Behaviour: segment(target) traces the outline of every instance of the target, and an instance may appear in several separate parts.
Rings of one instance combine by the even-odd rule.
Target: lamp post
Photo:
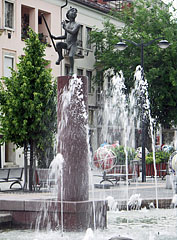
[[[131,40],[123,39],[122,38],[121,42],[118,42],[115,47],[116,48],[121,51],[123,51],[127,46],[125,42],[128,42],[138,47],[140,47],[141,51],[141,63],[142,79],[144,82],[144,47],[148,46],[154,43],[155,41],[162,40],[160,41],[159,41],[158,46],[163,49],[165,49],[170,45],[168,41],[163,39],[162,37],[149,41],[148,43],[144,43],[143,40],[141,43],[137,43]],[[146,171],[145,154],[145,146],[146,138],[145,140],[146,130],[146,125],[144,115],[144,106],[143,108],[144,100],[144,96],[142,96],[142,118],[141,127],[142,133],[141,131],[142,136],[142,140],[141,138],[142,144],[142,182],[146,182]]]

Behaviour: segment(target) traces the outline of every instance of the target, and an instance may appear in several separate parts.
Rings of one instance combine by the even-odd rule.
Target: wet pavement
[[[142,182],[142,181],[141,177],[129,181],[130,185],[124,181],[122,181],[118,182],[118,185],[111,186],[110,189],[99,189],[95,188],[94,191],[94,197],[99,199],[103,196],[108,197],[106,196],[111,196],[118,200],[125,200],[134,194],[140,194],[140,198],[148,200],[149,199],[157,199],[155,198],[162,199],[172,199],[175,193],[174,194],[174,189],[169,189],[169,184],[167,184],[167,179],[165,179],[169,177],[162,178],[158,177],[156,179],[151,177],[146,177],[146,182]],[[98,174],[94,173],[93,174],[93,181],[99,188],[99,184],[102,179],[101,177],[96,176],[94,176]],[[108,184],[108,182],[103,182],[103,184]]]
[[[155,179],[156,178],[146,177],[146,182],[142,182],[140,178],[136,179],[136,181],[130,181],[129,185],[124,181],[120,181],[118,185],[109,185],[110,187],[109,189],[97,188],[100,186],[100,182],[102,178],[95,176],[97,172],[93,171],[90,176],[89,189],[89,199],[91,200],[95,199],[96,200],[105,200],[108,196],[112,196],[114,199],[122,201],[129,199],[133,194],[139,194],[142,200],[155,199],[153,200],[160,199],[172,199],[175,193],[173,189],[166,189],[166,178],[162,179],[158,177],[156,182]],[[39,192],[9,191],[9,183],[0,183],[0,189],[1,187],[0,196],[0,201],[5,200],[32,200],[49,199],[54,197],[52,193],[43,189]],[[105,187],[109,184],[105,182]]]

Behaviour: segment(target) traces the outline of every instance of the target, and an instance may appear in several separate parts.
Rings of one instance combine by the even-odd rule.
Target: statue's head
[[[77,9],[72,7],[69,7],[71,8],[67,11],[66,16],[70,21],[71,16],[72,14],[72,18],[75,18],[77,15]]]

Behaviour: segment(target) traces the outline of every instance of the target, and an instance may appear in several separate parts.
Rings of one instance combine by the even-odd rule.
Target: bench
[[[3,168],[5,169],[0,169],[0,183],[11,182],[12,182],[10,186],[10,189],[12,189],[12,186],[16,184],[19,184],[21,189],[23,188],[21,183],[23,174],[23,168]]]
[[[104,170],[103,174],[97,174],[93,176],[95,176],[102,177],[102,181],[101,179],[100,184],[107,181],[113,185],[118,185],[118,183],[122,181],[126,181],[126,176],[128,175],[128,182],[130,185],[130,179],[136,178],[137,176],[137,175],[136,171],[131,172],[129,168],[128,170],[128,174],[127,175],[126,172],[126,165],[116,165],[114,166],[108,170]]]
[[[167,174],[167,170],[165,169],[161,169],[159,170],[158,168],[157,172],[159,172],[159,178],[160,176],[162,180],[164,180]]]
[[[50,169],[37,168],[35,169],[35,173],[34,186],[33,184],[34,190],[40,190],[42,188],[49,188],[53,185],[55,184],[55,179],[50,179],[49,177],[49,173]]]

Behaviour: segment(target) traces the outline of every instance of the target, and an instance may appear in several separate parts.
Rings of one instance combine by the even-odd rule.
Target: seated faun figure
[[[76,24],[75,19],[77,15],[77,9],[72,7],[67,11],[66,16],[69,21],[67,21],[67,20],[62,23],[63,24],[63,28],[65,31],[65,35],[57,37],[56,37],[52,35],[52,38],[56,40],[59,40],[66,39],[66,42],[57,42],[56,47],[58,54],[58,59],[56,62],[57,65],[59,65],[63,58],[62,49],[67,49],[69,54],[70,66],[70,71],[69,75],[71,75],[73,74],[74,62],[74,57],[76,53],[77,49],[77,38],[80,26],[81,25],[77,23]]]

